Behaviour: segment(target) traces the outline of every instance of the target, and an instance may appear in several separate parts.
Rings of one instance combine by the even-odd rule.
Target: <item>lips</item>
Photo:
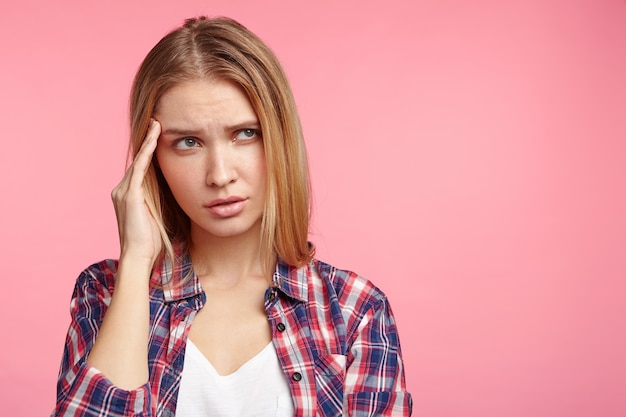
[[[245,200],[244,198],[235,196],[231,196],[223,199],[216,199],[212,201],[208,204],[206,206],[210,208],[211,207],[230,204],[238,202]]]
[[[247,202],[247,199],[240,197],[236,196],[233,196],[222,199],[216,199],[204,206],[216,217],[225,218],[235,216],[241,212],[244,208]]]

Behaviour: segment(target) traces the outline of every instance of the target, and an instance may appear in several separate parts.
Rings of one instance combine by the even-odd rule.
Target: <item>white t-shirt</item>
[[[294,408],[287,380],[279,362],[272,341],[260,352],[241,366],[238,370],[231,374],[223,376],[219,374],[208,360],[192,342],[188,339],[186,349],[185,358],[176,410],[177,417],[277,417],[294,417]]]

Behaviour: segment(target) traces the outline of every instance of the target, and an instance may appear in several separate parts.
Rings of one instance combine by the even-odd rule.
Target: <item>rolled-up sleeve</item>
[[[387,299],[383,297],[368,310],[361,320],[353,338],[348,355],[348,363],[346,371],[344,406],[350,416],[410,416],[412,412],[412,396],[407,392],[399,339],[395,321]]]

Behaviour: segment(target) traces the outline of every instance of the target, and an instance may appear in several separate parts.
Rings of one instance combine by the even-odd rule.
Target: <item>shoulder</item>
[[[84,318],[89,318],[101,321],[110,302],[114,287],[117,268],[117,261],[108,259],[91,265],[83,270],[78,277],[75,283],[70,304],[70,312],[74,319],[79,321]],[[92,331],[93,327],[83,331]]]
[[[352,271],[338,268],[322,261],[315,259],[310,265],[314,275],[332,289],[341,304],[353,305],[361,305],[364,307],[375,305],[385,301],[386,299],[384,292],[375,285],[368,279]]]
[[[75,294],[79,291],[83,292],[90,291],[94,291],[106,293],[110,293],[113,291],[118,267],[118,260],[106,259],[89,266],[82,271],[77,279],[75,289]]]
[[[336,308],[340,309],[348,331],[355,329],[365,316],[373,314],[377,311],[387,309],[387,298],[384,292],[368,279],[352,271],[338,268],[322,261],[315,259],[309,265],[313,290],[313,294],[309,294],[309,299],[313,298],[317,304],[326,303],[330,309]]]

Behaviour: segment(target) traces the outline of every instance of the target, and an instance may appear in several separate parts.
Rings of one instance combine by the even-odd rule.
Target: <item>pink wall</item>
[[[142,57],[160,36],[189,16],[201,14],[233,16],[263,37],[275,49],[289,73],[301,111],[311,157],[316,200],[313,238],[321,258],[371,277],[390,297],[400,325],[409,387],[415,398],[415,415],[429,417],[597,417],[626,417],[626,5],[622,0],[554,1],[341,1],[289,2],[248,0],[94,2],[33,0],[0,5],[0,85],[2,229],[0,319],[2,339],[0,416],[45,416],[53,406],[56,375],[68,320],[68,303],[75,277],[88,263],[117,254],[115,221],[108,194],[122,175],[127,133],[126,101],[131,78]]]

